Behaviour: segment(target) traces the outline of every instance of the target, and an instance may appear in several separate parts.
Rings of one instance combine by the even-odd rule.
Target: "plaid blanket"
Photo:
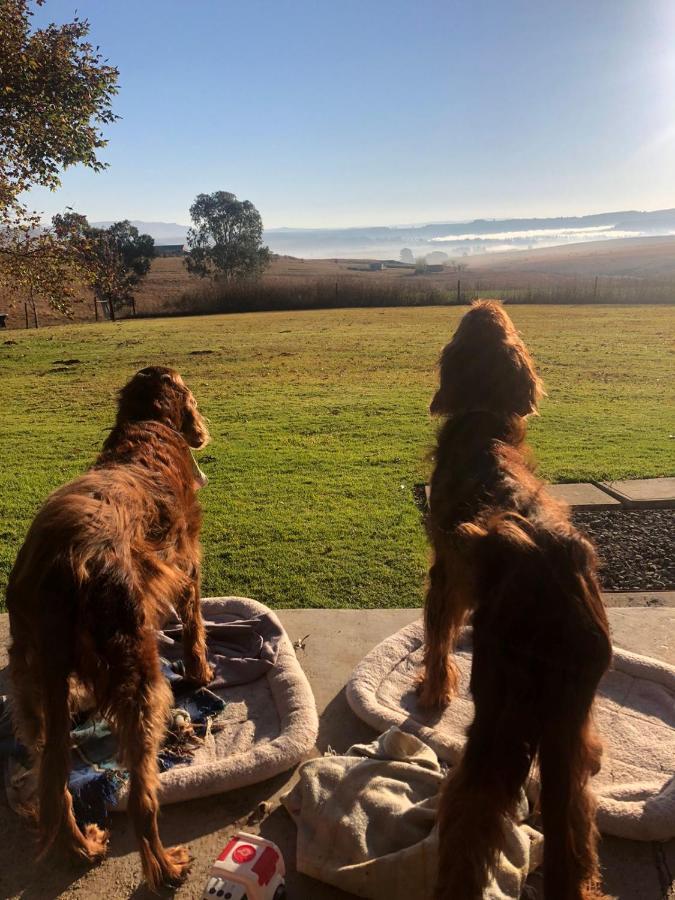
[[[208,688],[194,688],[186,681],[182,655],[182,627],[177,617],[157,633],[163,672],[173,690],[174,706],[165,741],[157,759],[160,772],[179,766],[191,765],[195,750],[207,734],[219,730],[217,719],[227,702]],[[120,791],[129,776],[117,760],[116,740],[104,719],[85,717],[73,721],[71,733],[72,765],[69,783],[78,822],[104,824],[109,809],[114,808]],[[268,613],[245,619],[222,622],[205,622],[210,660],[216,670],[211,686],[214,690],[252,682],[265,675],[275,665],[282,632]],[[5,781],[9,803],[17,812],[29,805],[36,789],[26,750],[13,737],[7,697],[0,697],[0,756],[5,756]]]
[[[129,775],[118,762],[116,739],[105,719],[87,717],[74,721],[71,736],[72,764],[69,781],[76,818],[81,825],[93,822],[103,826],[109,809],[115,807],[118,794]],[[185,685],[182,662],[162,659],[163,671],[173,690],[175,703],[165,741],[158,755],[159,771],[163,772],[177,765],[189,765],[198,742],[213,725],[213,720],[225,707],[225,701],[207,688],[191,689]],[[0,751],[6,758],[6,781],[8,797],[13,808],[21,807],[32,791],[30,765],[26,750],[13,736],[7,698],[3,696],[0,700]]]

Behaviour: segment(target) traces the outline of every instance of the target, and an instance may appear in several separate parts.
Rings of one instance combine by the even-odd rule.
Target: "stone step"
[[[624,506],[630,508],[675,508],[675,477],[629,480],[618,480],[595,483],[598,487],[619,501]]]
[[[620,509],[622,505],[620,501],[594,484],[586,482],[587,483],[569,483],[548,485],[547,490],[554,497],[565,502],[575,509],[586,510],[597,510]]]
[[[565,502],[575,509],[586,510],[606,510],[626,508],[675,508],[675,477],[629,480],[620,480],[604,482],[561,483],[548,485],[547,489],[551,495]],[[427,505],[429,504],[430,490],[429,484],[425,484],[424,489]]]

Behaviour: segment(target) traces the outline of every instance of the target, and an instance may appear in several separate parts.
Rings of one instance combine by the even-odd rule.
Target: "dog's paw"
[[[86,825],[83,830],[83,840],[81,845],[78,849],[78,854],[91,863],[96,863],[101,861],[106,855],[108,850],[109,836],[109,832],[100,828],[95,824],[91,823]]]
[[[163,849],[159,855],[149,849],[148,841],[143,841],[140,847],[144,875],[149,889],[154,893],[159,893],[162,888],[170,888],[179,886],[188,875],[192,861],[188,849],[183,846],[176,846],[172,848]]]
[[[601,880],[597,878],[582,884],[581,893],[581,897],[585,900],[617,900],[616,896],[607,894],[603,891]]]
[[[179,885],[186,877],[190,870],[192,860],[188,848],[182,845],[166,849],[164,863],[162,866],[163,884],[170,887]]]
[[[439,689],[431,685],[421,674],[416,683],[417,704],[420,709],[431,712],[441,712],[448,706],[452,699],[452,695],[449,689]]]

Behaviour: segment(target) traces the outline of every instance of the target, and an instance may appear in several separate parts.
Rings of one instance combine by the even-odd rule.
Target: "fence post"
[[[27,330],[29,328],[28,309],[28,305],[26,301],[24,302],[25,320],[25,326]]]
[[[458,279],[457,284],[457,304],[460,305],[461,303],[461,283],[460,279]]]

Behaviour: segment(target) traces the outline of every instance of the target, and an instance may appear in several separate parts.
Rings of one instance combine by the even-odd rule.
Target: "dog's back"
[[[152,621],[167,613],[175,587],[167,593],[167,585],[158,583],[167,576],[168,561],[172,580],[177,577],[171,565],[186,539],[196,539],[201,519],[199,505],[189,489],[189,463],[185,458],[186,451],[171,433],[158,434],[158,427],[135,425],[126,429],[125,452],[129,457],[131,445],[136,447],[136,456],[121,460],[109,450],[89,472],[53,492],[37,513],[15,563],[8,582],[7,601],[13,633],[22,620],[31,621],[30,639],[36,641],[43,625],[50,644],[55,634],[53,620],[58,617],[57,633],[64,637],[67,629],[81,630],[88,621],[129,615],[129,609],[110,609],[111,594],[131,599],[143,605],[143,615]],[[161,455],[156,449],[161,440]],[[143,453],[145,463],[137,459]]]

